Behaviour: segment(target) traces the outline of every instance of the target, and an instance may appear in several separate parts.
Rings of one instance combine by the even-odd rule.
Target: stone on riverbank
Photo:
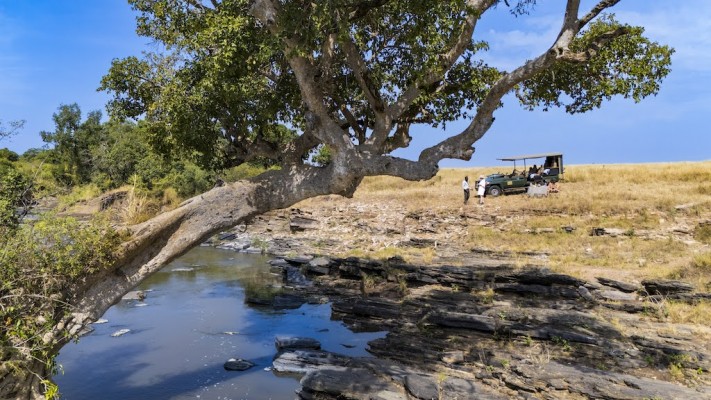
[[[231,358],[226,362],[224,364],[224,369],[231,371],[244,371],[254,366],[255,364],[247,360]]]

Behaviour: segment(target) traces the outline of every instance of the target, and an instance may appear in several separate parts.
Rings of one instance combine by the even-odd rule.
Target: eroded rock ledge
[[[316,350],[291,350],[281,353],[275,361],[274,368],[304,374],[300,399],[711,399],[711,331],[708,327],[663,323],[663,306],[668,297],[684,301],[707,301],[708,293],[692,293],[687,286],[674,281],[645,281],[640,284],[602,279],[590,282],[539,268],[515,268],[505,263],[462,266],[414,266],[395,258],[382,262],[353,258],[342,259],[299,257],[275,260],[272,265],[283,274],[290,295],[300,294],[303,298],[327,296],[333,303],[333,317],[344,321],[351,329],[363,331],[388,330],[387,337],[369,342],[369,350],[377,359],[351,358]],[[313,285],[302,285],[299,271],[313,278]],[[287,365],[299,365],[300,371],[289,370]]]

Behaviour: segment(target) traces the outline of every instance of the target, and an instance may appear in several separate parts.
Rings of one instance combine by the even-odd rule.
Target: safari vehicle
[[[563,155],[560,153],[545,153],[537,154],[499,158],[502,161],[513,161],[514,165],[512,173],[507,174],[501,173],[491,174],[486,177],[486,194],[496,197],[504,193],[519,192],[524,192],[532,184],[546,184],[549,182],[557,182],[563,178]],[[543,159],[540,165],[534,162],[529,162],[531,168],[527,167],[527,160],[534,160],[537,159]],[[516,164],[521,161],[523,166]],[[519,165],[523,169],[518,169]]]

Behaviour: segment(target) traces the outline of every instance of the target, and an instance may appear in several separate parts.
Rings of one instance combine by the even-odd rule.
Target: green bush
[[[263,167],[264,166],[259,166],[248,163],[245,163],[238,166],[229,169],[223,172],[223,180],[227,182],[233,182],[237,181],[251,178],[259,175],[268,170]]]
[[[332,156],[330,148],[325,145],[323,145],[318,148],[318,150],[312,157],[312,162],[320,166],[324,166],[330,163]]]
[[[64,195],[59,198],[59,204],[63,206],[69,206],[73,205],[82,201],[87,201],[92,199],[100,195],[102,191],[100,187],[93,183],[73,186],[70,192]]]
[[[28,177],[32,177],[33,185],[33,194],[35,198],[42,198],[48,196],[55,196],[59,193],[66,191],[66,186],[56,181],[53,175],[53,165],[45,162],[41,159],[37,159],[29,161],[23,158],[16,165],[17,170],[25,176]]]
[[[177,165],[164,179],[165,187],[173,187],[177,191],[178,195],[184,198],[192,196],[206,191],[214,186],[215,182],[214,176],[210,173],[193,164],[186,163]]]
[[[60,331],[59,335],[54,334],[53,329],[71,310],[71,305],[78,295],[78,289],[89,276],[109,266],[120,241],[117,233],[110,228],[106,222],[96,221],[90,224],[82,224],[71,218],[59,218],[52,216],[43,216],[33,225],[26,224],[19,227],[13,235],[0,235],[0,296],[2,303],[0,310],[0,353],[5,355],[12,364],[12,373],[23,374],[29,368],[25,364],[37,359],[44,362],[49,373],[54,369],[54,348],[58,341],[69,338],[69,333]]]
[[[7,148],[2,148],[4,149],[0,149],[0,160],[7,160],[11,162],[15,162],[19,160],[19,156],[16,152],[12,151]]]
[[[14,169],[10,169],[4,174],[0,176],[0,227],[8,229],[15,229],[19,223],[19,217],[17,213],[17,208],[25,207],[29,207],[32,200],[30,180]]]

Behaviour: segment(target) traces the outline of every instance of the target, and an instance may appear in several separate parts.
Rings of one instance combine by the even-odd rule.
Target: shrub
[[[87,201],[96,197],[100,195],[102,191],[100,187],[93,183],[89,183],[91,184],[83,185],[73,186],[70,192],[59,199],[60,205],[65,206],[70,206],[83,201]]]
[[[4,175],[0,176],[0,227],[8,229],[15,229],[19,223],[19,216],[16,209],[21,207],[25,208],[29,207],[32,200],[31,191],[31,181],[15,170],[13,169],[7,171]]]
[[[179,205],[182,200],[174,188],[167,188],[163,191],[162,196],[161,204],[163,209],[170,210],[175,208]]]
[[[227,182],[234,182],[239,180],[248,179],[259,175],[268,170],[261,166],[257,166],[249,163],[245,163],[238,166],[229,169],[224,172],[223,179]]]
[[[54,348],[60,340],[69,338],[69,333],[65,331],[54,332],[58,324],[70,311],[71,305],[79,294],[77,290],[88,277],[111,264],[120,238],[105,222],[99,221],[84,225],[71,218],[59,218],[52,216],[43,216],[33,225],[21,225],[13,235],[0,235],[0,296],[2,303],[0,310],[0,353],[6,355],[8,360],[12,360],[13,374],[24,374],[28,367],[24,364],[38,360],[46,364],[48,373],[54,370]]]
[[[4,149],[0,149],[0,160],[7,160],[11,162],[15,162],[19,160],[19,155],[13,151],[12,151],[7,148],[2,148]]]
[[[211,174],[193,164],[186,164],[184,165],[179,165],[167,176],[164,179],[165,185],[174,187],[180,197],[186,198],[206,191],[215,185],[215,180]]]

